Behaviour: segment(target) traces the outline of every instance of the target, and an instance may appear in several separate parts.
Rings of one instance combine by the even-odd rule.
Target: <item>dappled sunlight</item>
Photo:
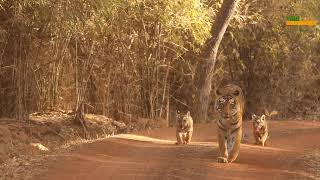
[[[242,144],[241,144],[241,148],[252,149],[252,150],[255,149],[262,151],[268,152],[269,151],[273,151],[288,152],[295,152],[295,150],[291,149],[286,149],[282,148],[272,147],[265,146],[263,147],[259,145]]]
[[[113,136],[113,138],[125,139],[139,141],[144,142],[148,142],[160,144],[174,144],[176,141],[162,139],[154,138],[146,136],[131,134],[121,134]],[[248,149],[252,149],[262,150],[267,152],[270,151],[289,152],[294,152],[294,150],[292,149],[288,149],[273,147],[266,147],[268,146],[263,147],[258,145],[245,144],[241,144],[241,148]],[[218,147],[218,143],[216,142],[194,141],[184,146],[203,146]]]
[[[145,136],[130,134],[118,134],[120,135],[116,135],[112,138],[126,139],[140,141],[156,143],[163,144],[171,144],[175,143],[175,141],[159,139],[155,138],[153,138]]]

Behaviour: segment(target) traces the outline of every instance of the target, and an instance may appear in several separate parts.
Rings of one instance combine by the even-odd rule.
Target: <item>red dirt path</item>
[[[246,122],[244,126],[244,131],[249,137],[246,143],[241,145],[240,155],[234,163],[228,164],[220,164],[216,162],[218,149],[216,142],[216,129],[214,124],[199,125],[195,127],[193,142],[189,145],[178,146],[173,144],[175,139],[175,128],[170,128],[158,129],[153,131],[140,133],[140,136],[130,135],[121,135],[104,140],[81,146],[76,150],[68,155],[62,155],[58,157],[58,161],[48,162],[49,169],[34,179],[39,180],[112,180],[132,179],[143,180],[166,179],[179,179],[183,180],[190,179],[197,179],[201,180],[210,179],[260,179],[318,179],[306,169],[297,164],[297,157],[316,149],[320,150],[320,122],[300,121],[269,121],[270,138],[267,142],[267,147],[262,147],[253,145],[253,138],[251,132],[251,122]]]

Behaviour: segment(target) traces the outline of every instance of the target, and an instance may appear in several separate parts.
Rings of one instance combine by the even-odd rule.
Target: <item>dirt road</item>
[[[195,127],[193,142],[189,145],[180,146],[174,145],[175,135],[175,128],[158,129],[153,131],[140,133],[139,136],[135,135],[122,135],[89,144],[84,145],[68,155],[58,156],[58,161],[52,162],[48,162],[49,166],[48,170],[34,179],[39,180],[113,180],[132,179],[143,180],[166,179],[179,179],[183,180],[190,179],[197,179],[201,180],[210,179],[281,179],[317,179],[317,174],[310,172],[303,162],[303,158],[298,158],[307,153],[316,149],[320,151],[320,122],[277,121],[269,121],[270,132],[271,136],[267,143],[267,147],[262,147],[253,145],[253,138],[251,132],[251,123],[246,122],[244,126],[244,132],[249,136],[244,145],[242,143],[240,154],[235,163],[227,164],[220,164],[216,162],[218,147],[216,141],[216,129],[214,124],[199,125]]]

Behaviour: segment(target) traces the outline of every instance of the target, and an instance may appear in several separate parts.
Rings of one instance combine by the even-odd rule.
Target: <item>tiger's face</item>
[[[254,114],[253,113],[252,117],[254,132],[259,133],[260,133],[264,132],[266,125],[266,120],[265,115],[259,116],[258,116]]]
[[[181,113],[177,114],[177,120],[179,128],[183,129],[187,129],[189,126],[190,118],[191,118],[189,110],[186,114],[183,115],[179,114]]]
[[[236,115],[240,110],[241,109],[239,100],[238,95],[239,97],[239,91],[237,90],[235,90],[231,92],[224,93],[217,90],[217,92],[216,92],[218,96],[216,103],[216,109],[219,114],[224,118],[230,118]]]

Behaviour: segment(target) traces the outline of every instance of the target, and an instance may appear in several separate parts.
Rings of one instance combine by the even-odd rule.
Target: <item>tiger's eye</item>
[[[219,98],[219,103],[225,103],[226,100],[222,98],[220,100]]]
[[[232,106],[233,105],[235,104],[235,100],[234,99],[230,99],[229,102]]]

